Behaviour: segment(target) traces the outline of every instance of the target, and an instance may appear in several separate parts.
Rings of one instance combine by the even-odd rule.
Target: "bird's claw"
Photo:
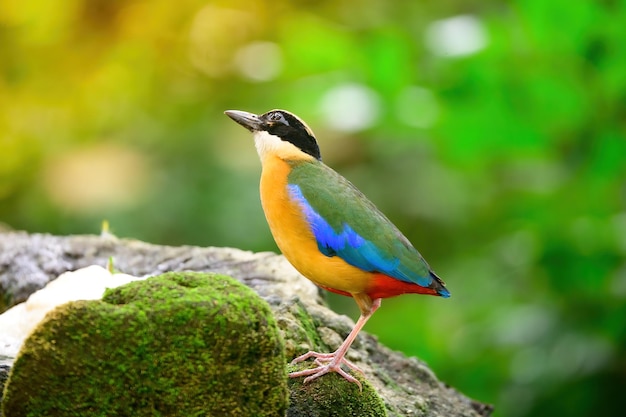
[[[362,385],[357,379],[350,375],[341,368],[341,365],[344,364],[349,368],[362,374],[364,372],[357,366],[343,357],[337,360],[336,353],[321,353],[310,351],[294,359],[291,363],[294,364],[301,362],[313,357],[316,358],[314,362],[318,367],[290,373],[289,377],[293,378],[305,376],[304,382],[305,384],[317,378],[330,372],[336,372],[349,382],[356,383],[362,392]]]
[[[324,366],[332,362],[335,358],[335,353],[321,353],[313,351],[310,351],[292,360],[291,364],[295,364],[306,360],[313,357],[315,358],[314,364],[315,363],[320,366]],[[341,359],[341,363],[344,364],[351,369],[358,372],[362,374],[365,374],[359,367],[344,357]]]

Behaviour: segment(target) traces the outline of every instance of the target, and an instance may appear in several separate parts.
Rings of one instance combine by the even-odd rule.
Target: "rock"
[[[284,346],[270,307],[251,290],[229,277],[220,274],[169,273],[108,290],[101,301],[77,301],[64,304],[48,314],[26,341],[12,369],[2,404],[4,415],[14,417],[36,415],[74,416],[79,415],[122,415],[145,416],[163,415],[206,416],[284,416],[288,401]]]
[[[3,397],[4,388],[8,379],[9,374],[11,367],[12,361],[8,361],[5,363],[3,363],[4,359],[0,356],[0,416],[2,416],[1,408],[1,404]]]
[[[297,273],[282,256],[269,253],[253,253],[229,248],[167,247],[111,237],[30,235],[22,232],[0,233],[0,299],[7,300],[7,306],[26,299],[28,295],[61,273],[94,264],[105,266],[110,256],[114,261],[115,269],[135,276],[156,275],[165,271],[211,271],[230,275],[250,287],[270,304],[284,339],[287,361],[309,350],[333,352],[355,324],[349,318],[336,314],[324,306],[320,293],[312,283]],[[361,331],[347,357],[364,370],[366,379],[383,400],[389,417],[442,416],[489,416],[493,409],[490,405],[471,400],[438,380],[434,374],[423,362],[392,351],[378,343],[375,337]],[[29,283],[26,279],[34,270],[37,281]],[[355,403],[362,400],[361,394],[352,396]],[[317,381],[313,381],[308,388],[314,391]],[[298,385],[298,380],[290,381],[291,387]],[[292,392],[292,401],[300,397]]]
[[[105,267],[111,258],[116,271],[139,277],[153,276],[172,271],[214,272],[235,277],[268,300],[286,299],[295,296],[308,300],[322,302],[316,286],[304,278],[281,256],[269,252],[255,253],[228,248],[182,246],[178,247],[154,245],[132,239],[119,239],[108,234],[104,236],[82,235],[65,237],[21,232],[0,233],[0,313],[12,306],[24,301],[34,292],[63,273],[94,265]]]

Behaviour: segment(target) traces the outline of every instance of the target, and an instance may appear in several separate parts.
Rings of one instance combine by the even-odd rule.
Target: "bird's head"
[[[320,151],[313,133],[306,123],[295,115],[284,110],[272,110],[261,115],[235,110],[229,110],[224,113],[236,122],[249,130],[253,133],[257,150],[262,160],[269,155],[275,155],[289,159],[307,159],[314,158],[321,161]]]

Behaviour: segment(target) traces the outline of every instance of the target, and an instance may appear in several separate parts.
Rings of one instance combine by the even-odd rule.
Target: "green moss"
[[[314,319],[309,314],[304,307],[300,304],[298,304],[295,316],[299,322],[308,339],[307,341],[320,348],[322,347],[323,343],[321,339],[317,330],[319,323],[315,323]]]
[[[298,302],[291,306],[290,312],[298,324],[297,330],[293,329],[288,335],[292,342],[287,348],[286,353],[288,359],[298,356],[305,353],[310,350],[319,350],[324,351],[330,349],[322,340],[317,330],[319,323],[315,322],[314,318],[310,315],[302,304]]]
[[[383,401],[365,378],[357,373],[352,373],[362,385],[362,392],[357,384],[349,382],[335,372],[322,376],[304,385],[304,378],[289,378],[290,404],[287,417],[311,416],[322,417],[341,417],[348,416],[371,417],[383,417],[387,415],[385,406]],[[292,372],[307,369],[314,366],[312,362],[308,362],[288,366],[288,371]]]
[[[58,308],[47,317],[27,340],[14,365],[6,388],[3,409],[6,416],[94,416],[117,415],[150,416],[283,416],[287,405],[287,381],[283,343],[268,305],[251,290],[229,277],[196,273],[169,273],[107,291],[102,301],[82,301],[69,303]]]
[[[12,299],[14,298],[12,294],[7,290],[0,288],[0,314],[4,313],[7,310],[11,307],[14,300]]]

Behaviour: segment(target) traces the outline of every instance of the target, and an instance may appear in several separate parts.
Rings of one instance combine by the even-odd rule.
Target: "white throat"
[[[268,156],[275,156],[285,160],[290,159],[306,159],[313,158],[303,152],[291,143],[281,140],[278,136],[272,135],[265,131],[257,131],[253,133],[256,148],[262,163]]]

